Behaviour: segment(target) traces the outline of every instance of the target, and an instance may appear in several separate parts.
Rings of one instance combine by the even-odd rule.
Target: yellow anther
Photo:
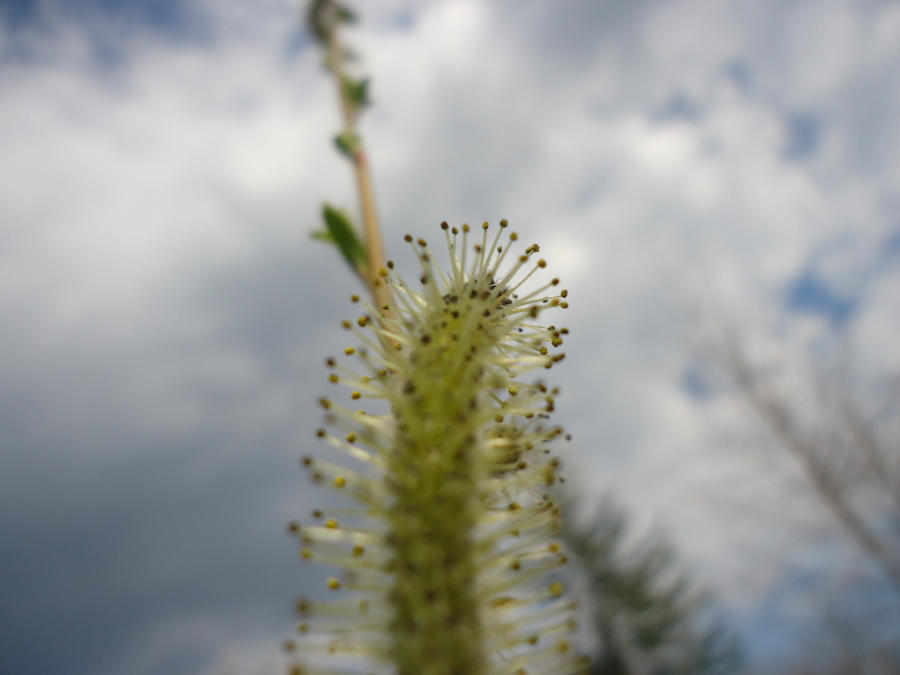
[[[329,589],[334,590],[338,590],[341,585],[340,581],[334,577],[329,577],[327,581],[327,585]]]
[[[331,529],[336,529],[340,526],[337,520],[333,518],[329,518],[326,522],[325,524],[326,528]]]
[[[343,476],[337,476],[334,480],[334,484],[336,488],[344,488],[347,482],[345,477]]]
[[[349,347],[344,350],[344,351],[346,355],[353,355],[356,351],[354,347]]]

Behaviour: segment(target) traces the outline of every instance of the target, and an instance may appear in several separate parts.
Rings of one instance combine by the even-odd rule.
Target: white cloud
[[[859,332],[868,369],[894,368],[896,274],[869,274],[869,264],[896,223],[887,204],[896,202],[900,121],[895,75],[900,62],[898,9],[873,3],[762,3],[739,8],[704,2],[663,5],[636,2],[615,10],[588,2],[564,10],[537,2],[495,7],[473,2],[376,2],[362,7],[365,22],[347,36],[364,53],[363,71],[372,74],[375,106],[364,120],[389,250],[404,258],[398,237],[406,231],[428,234],[442,220],[510,219],[525,239],[538,241],[572,295],[570,359],[559,372],[565,392],[560,409],[584,454],[573,461],[599,485],[614,486],[644,520],[659,519],[723,595],[745,604],[777,582],[789,542],[767,533],[768,521],[740,529],[740,515],[714,506],[741,482],[767,484],[721,451],[722,436],[743,433],[746,417],[733,397],[699,406],[678,387],[698,306],[724,307],[754,341],[790,362],[831,329],[826,321],[795,316],[781,305],[784,287],[809,263],[841,289],[860,289]],[[0,368],[42,391],[41,382],[77,363],[105,374],[96,385],[123,418],[185,432],[227,417],[247,426],[282,425],[292,439],[317,413],[302,408],[319,392],[317,367],[351,284],[333,253],[306,240],[322,200],[355,206],[349,174],[329,146],[339,121],[333,92],[312,49],[285,56],[297,19],[292,3],[205,2],[191,6],[210,22],[208,40],[181,42],[140,30],[123,43],[121,63],[99,63],[84,27],[50,16],[51,33],[24,32],[33,58],[7,61],[0,77],[0,214],[4,244],[0,252],[0,318],[7,327]],[[799,109],[823,119],[822,142],[805,163],[784,158],[785,116]],[[658,115],[679,94],[696,110],[681,120]],[[51,419],[68,403],[57,383],[43,402]],[[737,82],[729,68],[745,66],[750,82]],[[745,583],[747,559],[753,560],[755,583]],[[92,30],[115,40],[115,31],[96,23]]]

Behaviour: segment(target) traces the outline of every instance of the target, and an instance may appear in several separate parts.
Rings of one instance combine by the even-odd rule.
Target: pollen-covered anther
[[[327,586],[330,590],[338,590],[341,586],[341,582],[337,578],[333,577],[329,577],[326,582]]]

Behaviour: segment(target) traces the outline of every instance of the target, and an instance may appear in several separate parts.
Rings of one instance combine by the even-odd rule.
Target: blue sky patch
[[[748,65],[742,61],[737,60],[731,62],[725,69],[726,76],[743,92],[747,92],[751,89],[753,82],[752,74]]]
[[[203,22],[197,21],[196,10],[177,0],[72,0],[42,3],[31,0],[0,0],[0,20],[15,30],[42,23],[45,19],[43,6],[61,14],[71,21],[89,26],[93,21],[100,20],[110,21],[122,30],[151,30],[182,39],[196,37]]]
[[[823,316],[829,320],[833,326],[838,327],[842,325],[850,318],[857,308],[859,302],[853,298],[842,297],[835,292],[827,282],[812,269],[806,269],[788,285],[786,296],[786,304],[789,309],[796,312]]]
[[[664,104],[651,113],[651,117],[656,123],[684,121],[689,122],[696,122],[700,120],[702,115],[702,111],[699,105],[694,101],[683,91],[678,91],[668,98]]]
[[[807,159],[815,155],[821,142],[822,128],[822,123],[821,119],[811,114],[798,113],[789,115],[785,121],[785,142],[782,149],[782,154],[786,159],[801,160]]]
[[[714,394],[710,383],[708,379],[702,371],[698,364],[689,364],[682,373],[679,383],[679,388],[693,400],[700,403],[706,402],[712,398]]]

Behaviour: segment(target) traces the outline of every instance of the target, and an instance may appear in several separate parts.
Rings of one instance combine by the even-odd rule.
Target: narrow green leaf
[[[328,230],[315,230],[310,233],[311,238],[328,243],[335,243],[334,238]]]
[[[353,159],[356,153],[359,149],[361,145],[361,139],[357,134],[349,132],[345,132],[338,135],[334,138],[335,145],[340,152],[349,159]]]
[[[335,17],[338,22],[351,23],[356,23],[357,19],[357,15],[349,8],[343,5],[337,5],[335,9]]]
[[[358,237],[349,217],[342,211],[337,209],[326,203],[323,207],[323,217],[329,234],[345,259],[355,272],[365,267],[367,256],[365,247]]]
[[[336,3],[332,0],[311,0],[307,8],[307,25],[310,31],[317,40],[323,43],[327,41],[336,24],[341,23],[354,23],[358,20],[356,14],[346,6]]]
[[[326,12],[330,5],[330,0],[311,0],[307,8],[307,25],[310,31],[317,40],[324,43],[328,38],[330,30],[326,16]]]
[[[345,76],[342,81],[342,85],[348,98],[358,108],[367,107],[370,103],[368,96],[368,88],[370,80],[366,77],[356,80],[350,77]]]

